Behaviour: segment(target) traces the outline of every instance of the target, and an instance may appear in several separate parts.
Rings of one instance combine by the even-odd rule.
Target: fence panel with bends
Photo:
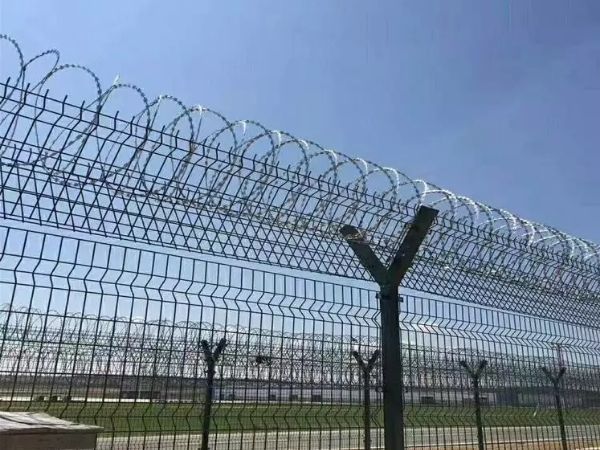
[[[600,247],[358,158],[351,158],[249,120],[232,122],[205,107],[188,107],[169,95],[150,100],[137,87],[116,81],[106,90],[87,68],[60,63],[54,50],[27,60],[14,40],[0,35],[3,56],[15,54],[12,77],[0,83],[0,410],[35,411],[105,427],[98,448],[257,449],[378,449],[391,442],[398,448],[450,449],[578,449],[600,445]],[[76,103],[55,90],[62,76],[73,72],[87,76],[94,87],[92,100]],[[385,314],[397,337],[382,329],[382,306],[393,306]],[[142,106],[130,118],[116,112],[136,103]],[[399,371],[390,371],[390,351],[398,351]],[[396,393],[399,409],[390,408],[390,392]],[[432,211],[425,228],[419,219]],[[390,440],[391,427],[400,441]],[[399,298],[393,282],[401,282]]]

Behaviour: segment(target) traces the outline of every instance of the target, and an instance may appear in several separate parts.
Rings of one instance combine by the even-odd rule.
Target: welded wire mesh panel
[[[0,113],[4,113],[1,129],[3,147],[0,180],[2,187],[0,210],[4,217],[143,242],[330,274],[369,279],[339,234],[339,228],[346,223],[358,225],[366,232],[371,243],[385,259],[398,244],[413,213],[413,204],[402,205],[373,195],[360,196],[353,188],[277,166],[272,161],[247,157],[214,147],[215,143],[185,141],[173,135],[100,114],[95,110],[77,106],[5,84]],[[600,276],[592,258],[577,259],[502,233],[477,226],[444,213],[435,225],[404,283],[407,287],[498,307],[591,325],[590,319],[599,313]],[[568,309],[561,307],[565,295],[577,301]],[[169,177],[162,174],[170,166]]]
[[[596,329],[580,327],[533,317],[428,298],[405,296],[401,323],[406,377],[407,426],[418,440],[434,448],[454,448],[459,443],[465,448],[477,448],[476,403],[473,374],[481,366],[478,381],[478,401],[487,448],[559,448],[561,438],[556,402],[557,392],[545,371],[555,375],[564,367],[565,374],[559,386],[558,395],[562,406],[569,448],[587,448],[600,444],[600,332]]]
[[[159,253],[152,250],[4,226],[0,232],[0,290],[3,296],[0,311],[0,408],[11,411],[44,411],[57,416],[105,427],[99,448],[148,448],[156,447],[198,448],[203,428],[208,383],[205,344],[213,354],[222,339],[224,349],[216,361],[209,439],[219,448],[321,448],[360,445],[362,417],[360,373],[351,351],[372,352],[379,347],[376,300],[370,291],[329,282],[197,259],[180,253]],[[381,389],[377,389],[377,367],[371,393],[373,426],[378,429]]]
[[[362,287],[349,287],[331,282],[199,259],[194,254],[157,252],[150,247],[131,247],[108,241],[82,240],[79,233],[58,234],[22,229],[18,225],[1,228],[0,290],[3,302],[0,308],[0,406],[7,411],[43,411],[64,418],[105,427],[98,448],[200,448],[208,382],[203,340],[213,353],[224,338],[224,350],[217,360],[212,394],[209,435],[211,448],[364,448],[365,379],[353,351],[366,361],[380,348],[376,292]],[[541,368],[568,370],[559,388],[569,444],[600,445],[600,338],[598,330],[421,296],[402,297],[402,340],[408,448],[474,448],[477,440],[473,383],[462,362],[474,367],[486,359],[479,389],[485,440],[512,448],[560,440],[553,385]],[[381,373],[378,358],[370,374],[368,424],[374,449],[382,444]]]

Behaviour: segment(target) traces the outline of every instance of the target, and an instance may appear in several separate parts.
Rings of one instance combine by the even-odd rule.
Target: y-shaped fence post
[[[482,360],[479,364],[476,370],[470,368],[466,361],[460,361],[460,365],[465,369],[471,378],[473,385],[475,409],[478,444],[478,450],[484,450],[484,446],[483,425],[481,413],[480,388],[479,382],[483,371],[487,365],[487,360]]]
[[[363,413],[364,423],[364,450],[371,450],[370,419],[370,383],[371,373],[377,360],[379,357],[380,351],[376,350],[369,359],[367,363],[365,363],[361,355],[356,350],[352,351],[352,355],[357,362],[361,370],[363,381],[363,405],[364,409]]]
[[[541,370],[542,370],[548,379],[552,382],[554,390],[555,400],[555,404],[558,418],[561,437],[562,450],[568,450],[563,412],[562,405],[560,389],[560,383],[562,379],[566,372],[566,367],[561,367],[557,375],[555,376],[551,373],[549,369],[543,366]]]
[[[204,355],[204,360],[206,364],[206,378],[207,382],[204,407],[202,433],[202,437],[201,450],[208,450],[210,425],[214,388],[214,384],[215,368],[219,358],[227,343],[225,338],[222,338],[217,345],[214,351],[212,349],[210,344],[205,340],[201,340],[201,345]]]
[[[422,205],[419,209],[389,267],[384,266],[365,240],[363,235],[352,225],[345,225],[339,230],[358,258],[360,262],[378,284],[381,290],[379,294],[381,318],[383,386],[384,408],[384,441],[386,450],[404,450],[404,423],[403,374],[400,344],[399,309],[399,285],[410,267],[421,244],[437,215],[437,210]]]

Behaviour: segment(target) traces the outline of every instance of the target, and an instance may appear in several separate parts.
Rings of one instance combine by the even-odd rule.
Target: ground
[[[68,402],[0,402],[0,410],[23,411],[41,411],[65,419],[102,426],[108,432],[117,433],[142,432],[199,432],[201,428],[202,405],[187,403],[166,403]],[[359,405],[284,404],[255,404],[223,403],[214,406],[211,430],[222,432],[231,432],[257,430],[295,430],[318,429],[363,428],[363,408]],[[515,427],[554,426],[558,424],[554,408],[540,409],[525,407],[485,407],[483,411],[484,427]],[[406,407],[406,427],[474,427],[474,414],[472,409],[467,407],[447,407],[414,405]],[[565,411],[565,424],[570,425],[600,425],[600,409],[571,409]],[[378,428],[383,424],[381,408],[372,408],[372,428]]]

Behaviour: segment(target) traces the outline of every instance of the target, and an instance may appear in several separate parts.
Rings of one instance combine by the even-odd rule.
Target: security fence
[[[46,52],[27,61],[14,41],[2,35],[3,55],[14,49],[16,71],[0,87],[0,410],[38,411],[104,427],[98,448],[331,449],[406,448],[439,449],[580,449],[600,444],[600,247],[360,159],[349,157],[248,120],[232,122],[205,107],[187,107],[169,95],[150,100],[137,87],[116,81],[106,90],[86,67],[59,64],[57,51]],[[80,104],[46,89],[66,72],[88,75],[94,90],[92,100]],[[375,262],[402,272],[400,296]],[[134,115],[125,118],[116,111],[133,107],[132,93],[142,105]]]

